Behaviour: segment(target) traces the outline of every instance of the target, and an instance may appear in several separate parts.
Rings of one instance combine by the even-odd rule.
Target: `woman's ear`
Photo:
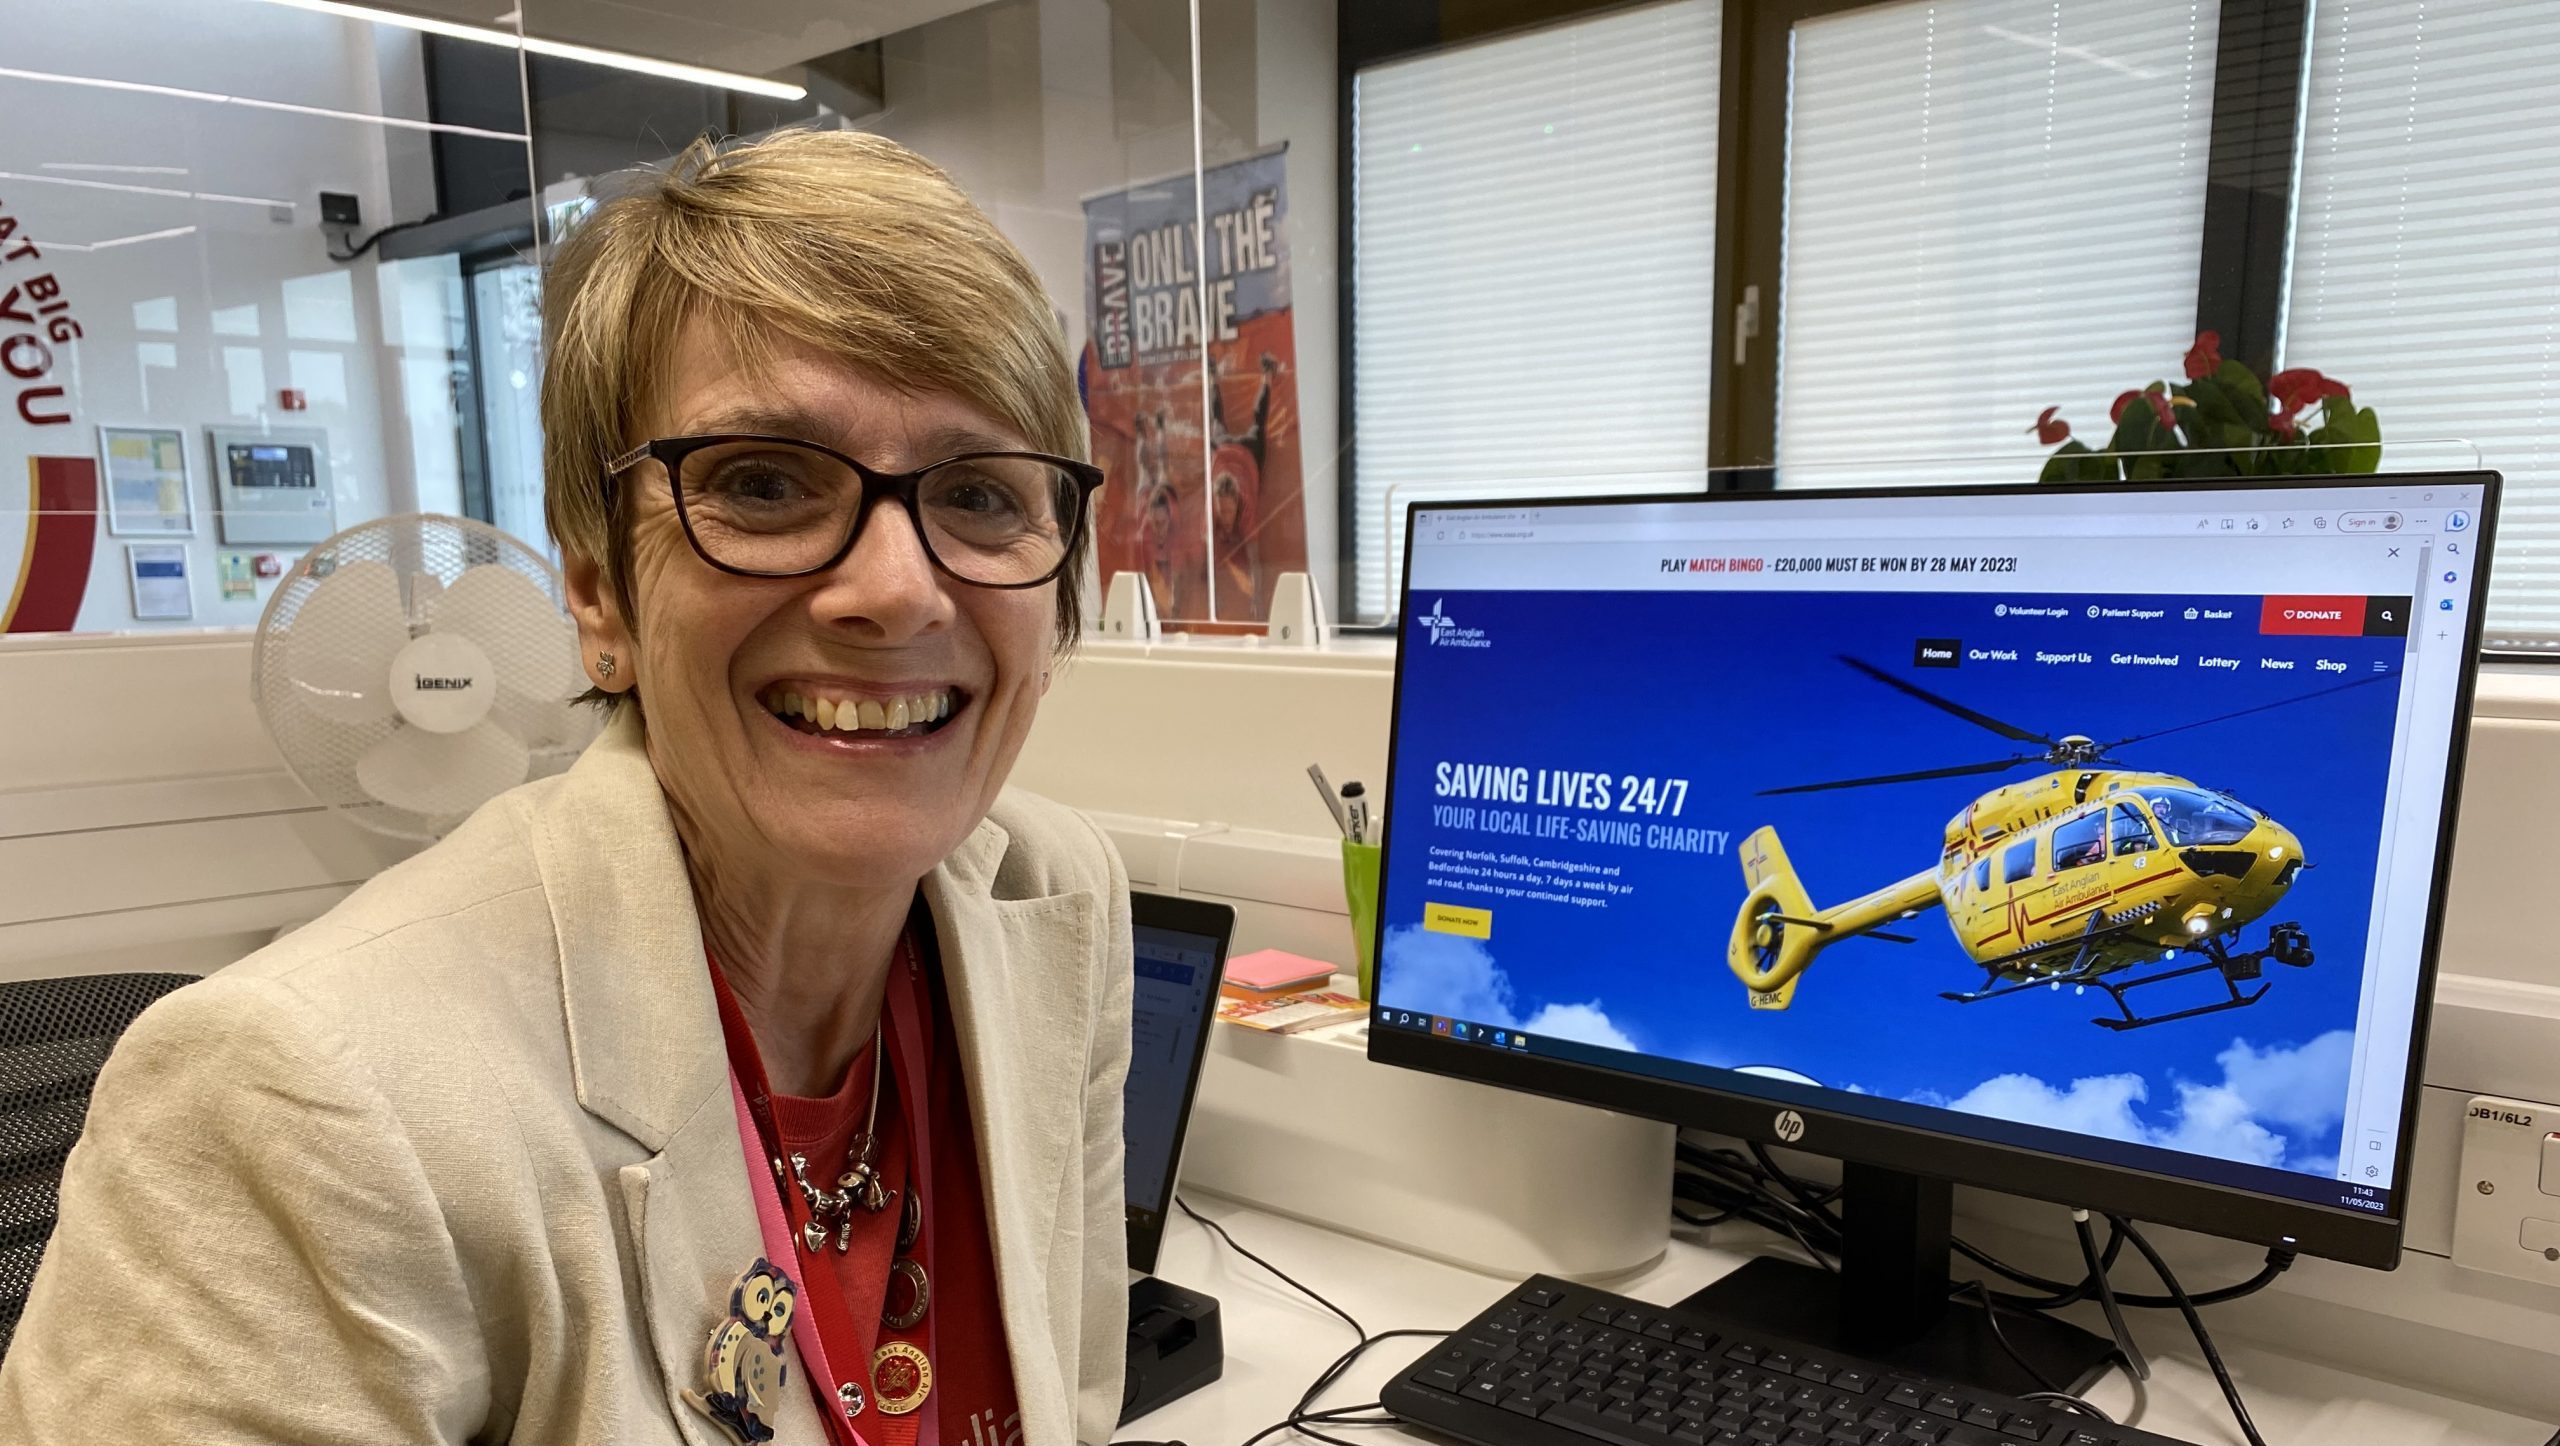
[[[593,686],[608,693],[624,693],[636,685],[637,644],[612,590],[605,585],[600,565],[589,558],[564,558],[564,588],[570,612],[579,630],[581,668]]]

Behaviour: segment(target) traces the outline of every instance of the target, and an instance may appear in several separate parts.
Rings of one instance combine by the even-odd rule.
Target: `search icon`
[[[2389,609],[2383,609],[2380,615],[2383,620],[2387,622],[2396,622],[2397,620],[2394,611]]]

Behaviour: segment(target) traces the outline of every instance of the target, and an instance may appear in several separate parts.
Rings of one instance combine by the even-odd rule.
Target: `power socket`
[[[2560,1287],[2560,1105],[2481,1095],[2467,1105],[2452,1256],[2458,1266]]]

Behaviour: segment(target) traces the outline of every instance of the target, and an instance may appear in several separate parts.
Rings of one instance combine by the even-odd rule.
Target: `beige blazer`
[[[725,1446],[729,1436],[683,1398],[704,1382],[704,1349],[735,1277],[762,1253],[696,915],[669,815],[633,722],[613,727],[570,771],[497,798],[442,843],[374,880],[316,923],[148,1010],[112,1054],[64,1178],[59,1221],[0,1377],[0,1439],[16,1444],[489,1442]],[[1066,807],[1012,791],[923,886],[938,933],[970,1096],[1024,1446],[1106,1443],[1121,1399],[1125,1325],[1121,1094],[1130,1048],[1131,946],[1125,872],[1101,831]],[[776,1426],[783,1446],[824,1446],[797,1354]],[[971,1446],[971,1422],[943,1416],[948,1446]]]

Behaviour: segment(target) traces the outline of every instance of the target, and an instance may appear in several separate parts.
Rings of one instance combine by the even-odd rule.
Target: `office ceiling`
[[[976,7],[986,0],[688,0],[523,0],[520,6],[508,0],[397,0],[383,7],[454,21],[509,29],[520,8],[527,33],[545,38],[763,76],[823,55]]]

